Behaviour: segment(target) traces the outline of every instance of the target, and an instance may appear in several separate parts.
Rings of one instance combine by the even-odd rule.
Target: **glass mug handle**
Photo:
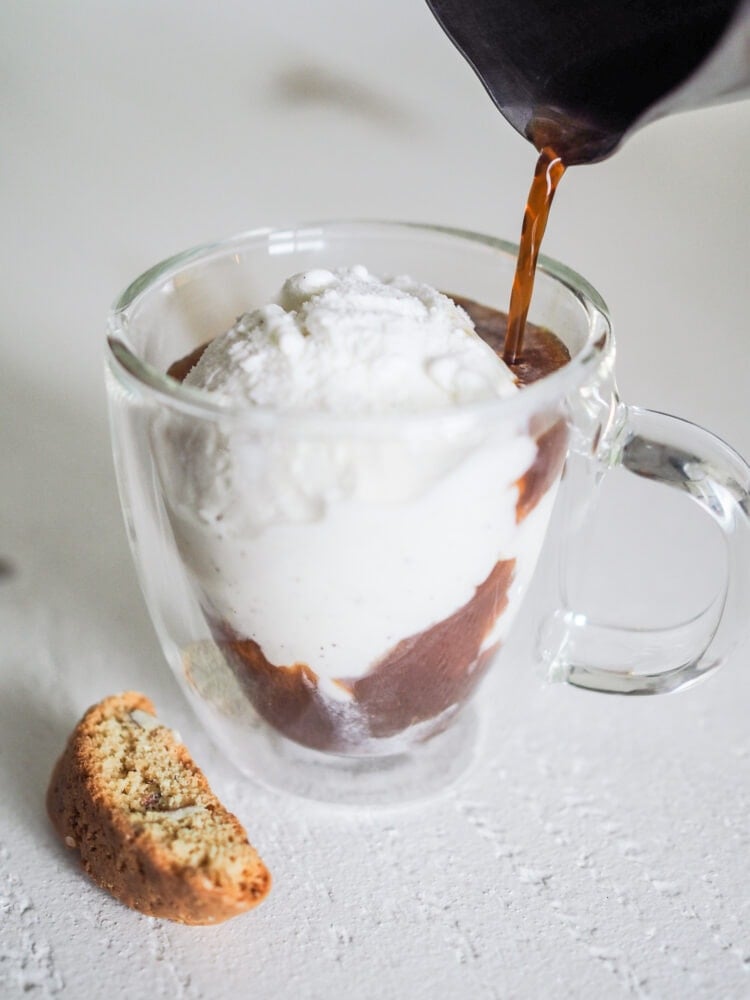
[[[744,636],[750,619],[750,468],[740,455],[709,431],[676,417],[635,407],[620,407],[616,444],[600,448],[596,455],[587,457],[588,476],[599,480],[608,469],[618,468],[687,493],[717,523],[723,535],[728,559],[723,587],[710,606],[693,619],[676,626],[653,629],[636,629],[598,624],[567,608],[557,610],[542,623],[538,650],[551,680],[564,680],[576,686],[600,692],[636,695],[667,693],[691,684],[719,666]],[[563,586],[571,555],[570,546],[560,554]]]

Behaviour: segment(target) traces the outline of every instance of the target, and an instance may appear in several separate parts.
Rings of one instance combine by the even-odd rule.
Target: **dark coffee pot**
[[[745,96],[750,92],[750,0],[426,0],[441,26],[472,66],[506,119],[539,149],[552,147],[567,165],[598,161],[613,153],[630,131],[667,114]]]

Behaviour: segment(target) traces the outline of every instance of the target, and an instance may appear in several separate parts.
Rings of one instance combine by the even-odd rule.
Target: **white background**
[[[0,9],[0,338],[0,554],[14,570],[0,581],[0,995],[10,996],[236,997],[750,997],[750,751],[748,650],[740,650],[718,676],[689,692],[665,699],[609,699],[541,683],[530,657],[531,605],[488,686],[480,760],[463,782],[429,805],[402,811],[342,814],[256,790],[232,771],[202,735],[163,663],[131,569],[114,487],[102,385],[103,329],[109,303],[132,278],[159,259],[191,245],[257,226],[338,217],[384,217],[453,224],[515,239],[535,158],[533,150],[503,121],[420,0],[289,0],[204,3],[7,0]],[[648,127],[605,164],[571,170],[559,190],[544,249],[584,274],[609,302],[617,330],[619,382],[624,398],[702,422],[750,455],[748,331],[750,108],[747,103],[685,115]],[[274,891],[260,909],[217,929],[192,929],[148,919],[121,907],[82,878],[48,827],[42,802],[50,768],[75,720],[91,702],[131,686],[146,691],[184,736],[218,792],[239,815],[275,876]],[[612,482],[602,511],[591,591],[628,619],[676,620],[711,593],[721,561],[715,536],[688,505],[647,485]]]

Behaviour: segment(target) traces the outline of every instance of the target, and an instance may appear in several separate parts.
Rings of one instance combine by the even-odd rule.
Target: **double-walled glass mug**
[[[556,504],[559,605],[540,621],[540,655],[550,675],[590,689],[635,694],[675,690],[715,668],[742,634],[750,591],[749,468],[737,454],[705,430],[664,415],[621,405],[613,377],[614,346],[606,307],[591,286],[563,266],[547,261],[539,269],[530,319],[555,333],[571,353],[568,363],[506,398],[423,412],[358,416],[250,408],[182,383],[166,374],[172,364],[233,325],[240,314],[271,301],[289,275],[312,269],[363,265],[378,276],[403,274],[498,310],[508,301],[517,247],[488,237],[430,226],[369,222],[312,225],[286,230],[260,230],[176,256],[136,279],[110,314],[107,373],[115,463],[127,530],[144,595],[166,657],[208,733],[242,771],[292,792],[333,801],[394,802],[433,793],[463,769],[471,751],[471,712],[466,710],[503,645],[527,590]],[[582,555],[597,484],[613,466],[688,492],[724,532],[729,559],[724,589],[710,609],[686,626],[648,632],[599,626],[566,604],[567,582]]]

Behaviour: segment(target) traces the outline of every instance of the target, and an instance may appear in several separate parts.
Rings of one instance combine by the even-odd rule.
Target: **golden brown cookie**
[[[129,692],[108,697],[88,710],[74,730],[54,770],[47,795],[47,809],[53,823],[69,848],[79,851],[82,867],[97,883],[127,905],[146,914],[189,924],[215,924],[256,906],[270,890],[270,876],[237,818],[221,805],[183,744],[156,718],[153,705],[143,694]]]

